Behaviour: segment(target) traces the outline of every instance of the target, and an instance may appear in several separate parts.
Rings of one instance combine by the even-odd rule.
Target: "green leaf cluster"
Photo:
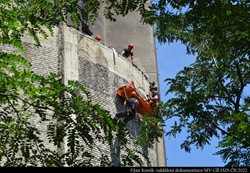
[[[151,117],[147,116],[143,116],[141,120],[138,133],[136,137],[136,141],[139,145],[146,146],[150,148],[153,148],[155,143],[160,141],[158,140],[163,137],[164,132],[163,127],[164,127],[164,123],[163,120],[157,117],[153,116]]]
[[[202,149],[207,145],[209,145],[214,136],[221,139],[218,146],[220,150],[215,154],[219,154],[228,166],[249,166],[249,143],[247,142],[249,138],[249,101],[250,67],[249,50],[250,26],[249,1],[245,0],[238,1],[236,0],[225,0],[211,1],[207,0],[183,1],[174,0],[168,1],[160,1],[154,2],[152,7],[156,12],[154,17],[147,18],[148,22],[156,26],[155,34],[161,43],[179,41],[187,46],[187,53],[193,53],[196,57],[195,62],[177,73],[175,77],[164,80],[169,87],[167,94],[171,94],[174,96],[165,102],[165,118],[175,120],[174,124],[169,129],[166,135],[175,136],[185,130],[187,131],[187,137],[180,146],[186,151],[190,153],[192,145]]]

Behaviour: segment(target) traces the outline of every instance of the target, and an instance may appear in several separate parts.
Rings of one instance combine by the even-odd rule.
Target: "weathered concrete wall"
[[[119,53],[124,49],[122,48],[127,48],[128,43],[132,42],[134,45],[134,63],[144,71],[147,75],[151,81],[158,81],[158,73],[156,53],[155,44],[153,33],[153,27],[140,23],[140,17],[138,12],[133,12],[128,14],[128,15],[124,17],[120,16],[116,16],[116,22],[112,22],[104,18],[101,14],[94,25],[90,27],[93,32],[94,36],[98,34],[102,36],[102,42],[106,45],[110,47],[115,48]],[[104,9],[100,8],[100,15],[103,10]]]
[[[78,47],[79,55],[79,81],[91,91],[91,97],[93,102],[101,104],[104,108],[110,112],[113,117],[118,111],[124,109],[121,102],[116,97],[116,92],[117,88],[123,84],[126,84],[133,80],[140,93],[144,95],[148,94],[149,83],[146,79],[142,71],[135,67],[126,59],[120,56],[116,56],[113,50],[94,41],[88,37],[84,37],[79,43]],[[148,150],[144,148],[136,148],[142,152],[148,152],[147,156],[150,158],[151,165],[157,166],[157,157],[156,148]],[[131,134],[136,135],[138,128],[138,124],[131,120],[128,124]],[[112,149],[106,148],[106,150],[112,152]],[[146,161],[145,159],[145,166],[149,166]],[[132,148],[136,146],[130,146]]]
[[[149,94],[149,82],[146,78],[143,72],[138,68],[132,65],[127,59],[120,56],[112,49],[106,47],[101,44],[98,43],[87,37],[85,37],[80,41],[79,46],[79,52],[80,60],[81,62],[81,58],[86,59],[92,63],[98,65],[99,65],[106,69],[106,73],[104,70],[102,73],[97,73],[98,75],[96,80],[100,82],[103,78],[107,84],[104,86],[107,87],[111,86],[114,88],[106,88],[108,89],[103,88],[101,89],[107,90],[111,90],[115,91],[118,87],[114,85],[114,79],[112,76],[110,77],[107,76],[109,73],[113,73],[128,82],[132,80],[134,81],[136,86],[140,92],[144,95]],[[96,75],[96,70],[92,72],[88,72],[90,76]],[[124,82],[119,83],[124,85]],[[105,80],[105,76],[108,78]]]
[[[24,52],[19,53],[26,58],[32,65],[32,70],[36,73],[42,74],[43,75],[47,75],[52,72],[55,73],[59,73],[60,65],[62,62],[62,60],[60,60],[61,38],[62,34],[61,34],[59,29],[58,28],[54,28],[54,37],[50,37],[46,40],[42,40],[42,47],[39,47],[39,48],[34,45],[34,41],[31,37],[26,35],[23,39],[24,44],[27,50]],[[47,127],[51,121],[55,121],[51,118],[51,112],[48,112],[48,121],[42,122],[40,117],[34,113],[30,122],[38,129],[39,129],[41,135],[41,139],[43,140],[45,145],[52,150],[57,150],[57,148],[52,145],[49,141],[46,135],[47,131]],[[17,50],[10,46],[4,46],[0,45],[0,50],[2,50],[5,52],[10,53]]]
[[[127,47],[128,43],[132,42],[135,46],[133,51],[134,53],[134,61],[135,65],[139,67],[148,77],[150,81],[155,81],[159,85],[158,72],[156,52],[155,42],[153,34],[153,27],[149,25],[145,25],[140,22],[140,16],[138,12],[132,12],[125,16],[126,17],[120,16],[116,16],[116,21],[114,22],[105,19],[103,15],[103,7],[100,7],[99,14],[100,14],[96,21],[94,25],[90,27],[93,32],[94,36],[98,34],[102,36],[102,42],[106,45],[110,47],[114,48],[119,52],[121,52],[123,48]],[[158,155],[158,166],[166,166],[166,159],[165,152],[164,139],[163,137],[157,145]]]
[[[27,50],[23,52],[19,53],[28,59],[27,60],[32,64],[32,70],[37,73],[44,75],[46,75],[50,73],[50,72],[57,73],[59,72],[59,66],[58,66],[62,61],[59,57],[60,53],[61,41],[60,42],[61,36],[61,34],[58,28],[54,28],[53,30],[54,34],[53,33],[54,37],[50,37],[46,40],[42,39],[42,47],[37,48],[34,44],[35,44],[34,39],[29,36],[25,35],[23,39],[24,46],[25,46]],[[14,51],[17,50],[10,46],[4,46],[0,45],[0,50],[2,50],[9,53]]]
[[[143,71],[133,65],[126,59],[118,55],[116,51],[101,44],[71,28],[64,26],[66,25],[54,29],[54,36],[47,39],[49,40],[42,40],[42,47],[37,48],[34,45],[33,39],[29,37],[24,37],[24,43],[27,48],[27,52],[21,53],[31,62],[33,70],[37,73],[45,75],[51,72],[62,74],[64,74],[64,82],[66,85],[68,80],[77,80],[87,88],[90,92],[92,97],[91,98],[93,102],[102,105],[102,107],[110,112],[111,116],[115,116],[115,113],[123,108],[121,101],[116,98],[116,91],[119,86],[123,84],[126,84],[133,80],[140,93],[145,96],[149,93],[149,82],[145,76]],[[137,150],[141,150],[144,154],[148,156],[151,163],[151,165],[144,159],[146,166],[159,166],[156,145],[154,149],[147,149],[142,147],[137,148]],[[110,154],[114,164],[118,161],[115,153],[114,152],[117,147],[117,142],[116,140],[112,146],[102,146],[100,143],[102,150]],[[139,126],[133,121],[129,121],[128,127],[132,135],[136,135]],[[35,117],[32,122],[38,126],[45,135],[46,129],[44,124],[39,124],[37,119]],[[0,49],[9,52],[13,51],[13,47],[0,46]],[[94,153],[99,154],[98,150],[93,150]],[[132,145],[129,147],[133,148],[136,146]],[[46,140],[46,136],[44,135],[44,140]]]
[[[64,59],[63,68],[63,72],[65,75],[65,82],[69,79],[80,80],[78,81],[90,90],[92,102],[102,105],[102,107],[110,112],[111,116],[115,116],[115,113],[124,109],[123,104],[116,96],[116,91],[119,86],[126,84],[133,80],[140,93],[145,96],[149,93],[149,82],[144,74],[141,70],[134,66],[126,59],[118,55],[115,50],[102,45],[91,38],[83,35],[76,31],[64,26],[62,27],[63,39],[63,61]],[[149,158],[150,164],[145,158],[141,158],[144,160],[145,166],[158,166],[156,147],[153,149],[139,148],[135,148],[135,144],[128,147],[142,151]],[[114,165],[119,161],[119,154],[113,152],[119,148],[119,141],[115,141],[112,146],[99,145],[103,152],[110,153],[110,156]],[[138,124],[133,121],[129,121],[128,127],[132,135],[136,135],[138,128]],[[101,152],[95,148],[92,152],[97,155]],[[126,151],[118,151],[123,153]]]

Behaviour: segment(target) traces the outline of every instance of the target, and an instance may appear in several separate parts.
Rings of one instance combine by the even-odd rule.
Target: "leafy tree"
[[[136,138],[136,142],[140,145],[150,147],[148,148],[153,148],[155,143],[155,142],[159,142],[159,138],[160,138],[163,136],[164,132],[163,128],[164,124],[163,120],[158,118],[154,116],[150,117],[146,116],[143,116],[141,121],[140,124],[138,134]]]
[[[162,103],[161,103],[156,107],[154,108],[153,112],[153,116],[149,116],[145,115],[140,119],[139,125],[139,129],[138,133],[136,137],[136,143],[142,146],[145,146],[149,148],[153,148],[155,143],[155,142],[159,142],[159,139],[163,137],[164,133],[164,121],[162,117],[163,114],[162,110],[164,109]]]
[[[250,16],[249,11],[250,5],[248,0],[185,0],[181,1],[177,0],[160,0],[152,3],[151,12],[144,13],[144,21],[156,25],[155,33],[160,42],[169,42],[180,41],[187,46],[187,52],[198,56],[194,63],[180,71],[174,79],[165,79],[169,87],[167,93],[173,93],[174,97],[170,99],[165,103],[166,119],[178,118],[178,119],[167,134],[174,136],[179,133],[186,127],[188,134],[181,147],[190,152],[192,144],[199,148],[203,148],[206,144],[210,144],[212,137],[217,137],[221,139],[218,146],[221,150],[217,152],[227,164],[227,166],[250,166],[249,156],[250,150],[249,136],[250,132],[249,101],[250,65],[249,53],[250,37]]]

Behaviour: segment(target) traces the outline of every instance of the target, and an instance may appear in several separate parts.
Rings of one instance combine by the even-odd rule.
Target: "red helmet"
[[[99,41],[101,40],[101,36],[100,35],[96,35],[95,38],[98,42]]]
[[[131,94],[132,97],[136,97],[137,95],[138,94],[134,91],[132,91]]]
[[[134,48],[134,44],[133,43],[129,43],[128,46],[128,48],[133,49]]]

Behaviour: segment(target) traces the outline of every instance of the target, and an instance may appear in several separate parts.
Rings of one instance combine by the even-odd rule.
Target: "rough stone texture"
[[[119,53],[124,49],[122,48],[127,48],[128,43],[134,43],[134,63],[138,66],[146,73],[150,80],[158,82],[158,77],[157,64],[155,43],[153,33],[153,28],[149,25],[145,25],[140,22],[140,16],[138,12],[134,12],[130,13],[124,17],[122,16],[116,16],[117,21],[113,22],[105,19],[102,14],[104,8],[100,7],[100,15],[95,23],[91,28],[93,32],[94,36],[97,35],[101,35],[102,39],[101,42],[110,47],[115,48]]]
[[[90,27],[92,31],[94,36],[99,34],[102,38],[101,42],[108,46],[113,48],[120,52],[127,47],[128,43],[132,42],[135,45],[133,50],[134,54],[134,62],[148,77],[150,81],[155,81],[159,85],[158,71],[157,62],[155,42],[153,34],[153,27],[149,25],[145,25],[140,22],[140,16],[138,12],[132,12],[125,16],[116,16],[116,21],[114,22],[108,20],[102,15],[104,8],[100,6],[99,15],[94,25]],[[166,166],[166,159],[164,143],[164,138],[161,139],[157,146],[158,154],[158,166]],[[150,3],[150,0],[147,2]]]
[[[40,48],[36,47],[32,38],[26,35],[23,39],[24,45],[27,51],[19,53],[23,56],[26,57],[28,61],[32,64],[32,70],[36,73],[38,73],[42,75],[47,75],[52,72],[54,73],[58,73],[59,67],[57,66],[61,63],[59,63],[59,54],[60,46],[58,41],[58,37],[60,37],[60,35],[57,28],[55,28],[54,31],[54,37],[49,37],[48,40],[44,40],[41,38],[43,40],[42,45]],[[48,112],[48,121],[44,122],[39,121],[42,119],[36,114],[34,113],[33,112],[32,117],[30,122],[38,129],[39,129],[41,136],[41,140],[43,140],[45,145],[52,150],[56,151],[57,149],[54,145],[50,143],[46,135],[47,131],[47,126],[50,122],[54,121],[51,117],[52,112]],[[0,45],[0,50],[2,50],[5,52],[10,53],[16,50],[16,49],[10,46],[4,46]]]
[[[32,70],[37,73],[44,75],[46,75],[52,72],[54,73],[58,73],[59,67],[59,54],[61,43],[57,40],[62,36],[59,32],[58,28],[54,28],[53,33],[54,37],[50,37],[46,40],[45,40],[41,37],[39,38],[43,41],[41,42],[42,46],[41,47],[37,47],[33,44],[35,43],[31,37],[26,35],[23,39],[23,42],[26,49],[24,52],[20,52],[21,55],[27,58],[27,59],[32,65]],[[16,49],[11,46],[6,46],[0,45],[0,50],[2,50],[5,52],[10,53],[16,50]]]
[[[111,116],[114,116],[116,112],[121,111],[124,109],[123,103],[116,96],[116,89],[123,84],[126,84],[130,82],[130,80],[134,80],[136,85],[139,89],[141,93],[145,95],[148,94],[147,88],[149,87],[149,83],[141,71],[135,67],[132,66],[131,63],[122,57],[117,56],[115,63],[113,60],[113,54],[112,50],[105,47],[88,38],[83,38],[79,44],[79,82],[88,88],[91,92],[91,98],[94,103],[101,104],[104,109],[108,110],[111,114]],[[136,148],[150,158],[151,165],[157,166],[157,160],[155,148],[148,151],[144,148]],[[119,147],[119,142],[115,140],[111,150],[107,146],[106,150],[110,151],[112,160],[114,164],[118,162],[116,153],[112,153],[116,149],[113,149]],[[138,131],[138,124],[131,120],[128,124],[128,128],[134,137]],[[144,157],[145,166],[150,166]],[[129,147],[133,148],[136,146],[131,146]],[[130,73],[129,76],[125,74]]]
[[[123,109],[122,103],[116,96],[116,89],[120,86],[128,83],[132,80],[134,81],[139,93],[144,96],[149,93],[149,81],[142,70],[137,67],[132,65],[128,60],[118,55],[116,51],[101,44],[95,41],[91,38],[65,26],[61,26],[60,28],[54,28],[54,37],[49,37],[48,40],[42,40],[42,47],[36,48],[33,41],[30,37],[24,37],[24,42],[28,52],[22,53],[29,60],[33,66],[32,69],[37,73],[45,75],[51,72],[60,74],[64,74],[65,85],[69,79],[77,80],[87,88],[90,92],[92,97],[91,98],[93,102],[102,105],[102,107],[110,112],[111,116],[114,116],[117,111]],[[151,164],[143,157],[145,166],[159,166],[159,154],[157,154],[157,146],[152,149],[147,149],[142,147],[137,149],[143,152],[147,156],[149,157]],[[121,153],[126,151],[119,151],[119,142],[115,140],[112,146],[104,146],[100,144],[101,151],[109,153],[114,165],[118,162],[117,157]],[[132,135],[135,135],[138,130],[137,124],[130,120],[128,127]],[[46,129],[36,117],[32,120],[39,128],[45,134]],[[5,46],[0,46],[0,49],[9,52],[15,50],[11,47]],[[101,153],[97,150],[92,151],[97,154]],[[43,134],[43,139],[46,140],[46,136]],[[132,145],[129,147],[133,148],[136,146]]]

